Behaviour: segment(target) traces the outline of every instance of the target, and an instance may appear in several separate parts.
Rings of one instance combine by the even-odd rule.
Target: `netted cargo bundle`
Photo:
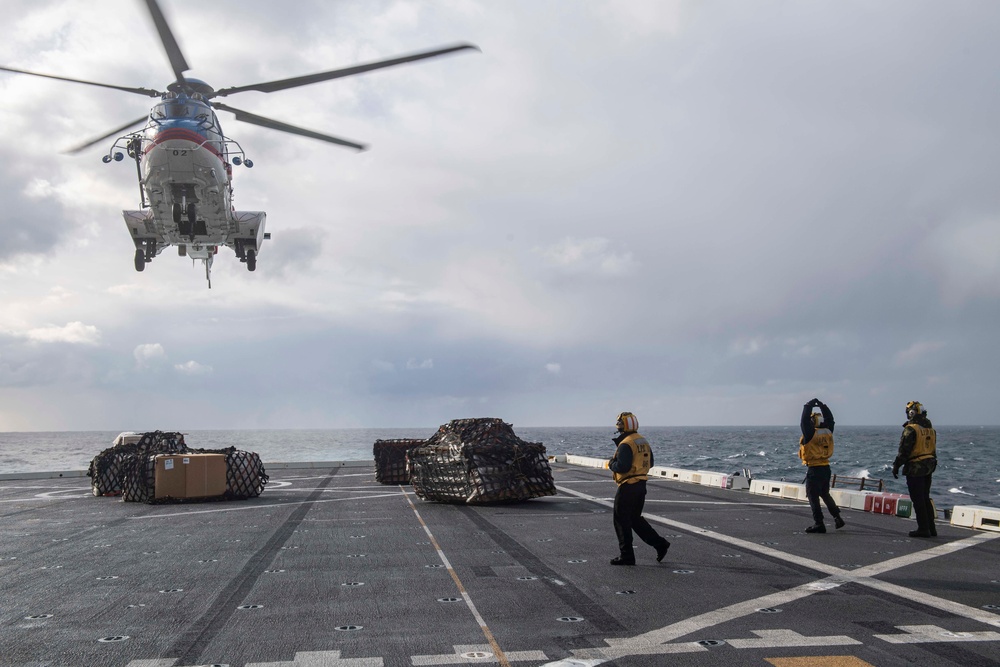
[[[227,488],[224,498],[229,499],[245,499],[259,496],[262,492],[269,479],[258,453],[228,447],[223,449],[192,449],[192,453],[221,454],[226,455],[226,464]]]
[[[153,503],[155,499],[155,463],[157,454],[145,455],[134,454],[121,459],[122,489],[122,500],[126,502],[140,502]]]
[[[443,426],[422,446],[411,449],[408,454],[410,479],[416,493],[422,499],[453,503],[478,504],[513,502],[556,494],[555,488],[544,445],[524,441],[514,434],[512,427],[498,418],[455,419]]]
[[[122,494],[123,487],[124,462],[131,457],[165,453],[183,453],[189,451],[184,441],[184,435],[177,432],[154,431],[141,434],[124,434],[119,435],[114,446],[104,450],[91,460],[87,474],[92,480],[92,491],[95,496],[109,496]]]
[[[373,446],[373,453],[376,466],[376,481],[383,484],[409,484],[410,480],[407,465],[407,452],[418,446],[424,445],[427,441],[423,439],[378,439]]]

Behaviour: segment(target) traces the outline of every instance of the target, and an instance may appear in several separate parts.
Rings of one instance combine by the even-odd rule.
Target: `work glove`
[[[892,468],[892,473],[894,478],[898,480],[898,474],[899,468],[900,467],[896,466]]]

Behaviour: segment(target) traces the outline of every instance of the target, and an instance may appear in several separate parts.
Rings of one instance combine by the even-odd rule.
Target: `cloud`
[[[433,359],[429,358],[420,361],[411,358],[406,363],[406,368],[409,370],[427,370],[434,368]]]
[[[616,276],[625,274],[634,268],[633,256],[629,251],[614,252],[610,250],[611,242],[608,238],[595,237],[583,239],[565,238],[552,245],[535,250],[549,266],[569,274],[593,274],[605,276]]]
[[[151,344],[141,344],[135,347],[133,351],[133,356],[136,362],[136,367],[140,369],[148,368],[156,366],[166,361],[167,357],[166,353],[163,347],[160,343],[153,343]]]
[[[920,362],[933,353],[946,347],[946,343],[939,341],[921,341],[913,344],[906,349],[898,352],[894,355],[893,359],[895,366],[910,366],[915,365]]]
[[[174,369],[180,374],[190,376],[198,376],[213,374],[213,367],[208,365],[204,365],[192,360],[183,363],[174,365]]]
[[[84,324],[78,321],[74,321],[62,326],[52,326],[30,329],[25,334],[29,340],[42,343],[67,343],[77,345],[87,345],[91,346],[100,344],[101,334],[96,326]]]
[[[562,369],[561,364],[557,363],[547,363],[544,367],[547,372],[553,375],[557,375],[560,374]]]

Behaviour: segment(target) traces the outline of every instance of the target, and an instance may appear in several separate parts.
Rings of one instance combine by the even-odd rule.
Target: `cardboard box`
[[[223,495],[227,489],[227,477],[226,456],[222,454],[184,454],[182,455],[158,455],[155,462],[154,495],[155,499],[168,498],[182,499],[214,497]]]

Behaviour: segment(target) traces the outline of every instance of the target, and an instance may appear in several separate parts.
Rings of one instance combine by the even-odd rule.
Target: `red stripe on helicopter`
[[[166,141],[175,140],[182,140],[197,144],[206,150],[218,157],[221,161],[225,162],[223,155],[211,144],[213,143],[200,134],[194,131],[180,128],[170,128],[158,132],[144,151],[147,155],[156,146]]]

